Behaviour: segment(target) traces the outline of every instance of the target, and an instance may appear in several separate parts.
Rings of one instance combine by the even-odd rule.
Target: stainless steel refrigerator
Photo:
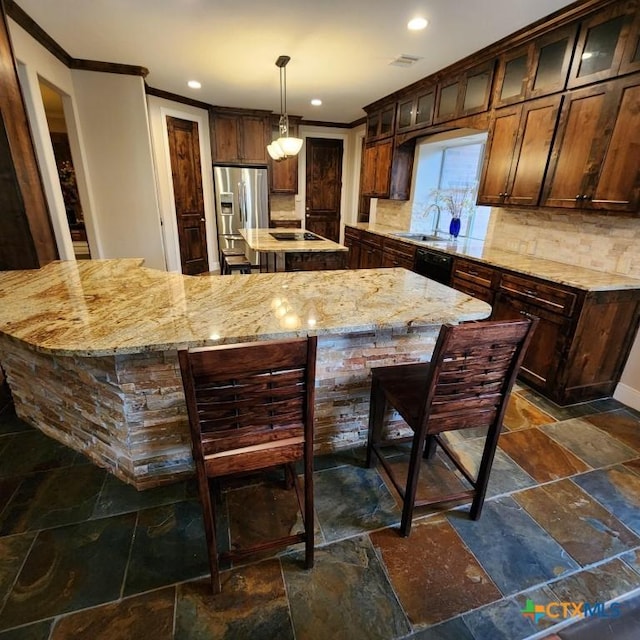
[[[239,232],[240,228],[267,228],[269,219],[268,204],[268,185],[266,168],[251,168],[227,166],[214,166],[214,178],[218,240],[220,249],[225,248],[243,248],[247,257],[255,267],[259,265],[259,257],[255,252],[246,247],[243,239]]]

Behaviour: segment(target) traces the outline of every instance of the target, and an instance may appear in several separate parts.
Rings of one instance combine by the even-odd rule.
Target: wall
[[[142,77],[77,70],[72,70],[72,76],[80,123],[84,136],[84,155],[91,172],[91,183],[95,197],[94,214],[101,230],[102,258],[142,257],[149,268],[165,269],[165,261],[161,230],[159,204],[157,195],[144,83]]]
[[[208,111],[203,109],[147,95],[147,101],[157,185],[167,270],[181,273],[181,263],[171,169],[166,118],[168,116],[197,122],[198,126],[205,220],[209,269],[211,271],[219,269],[212,165]]]
[[[66,122],[91,253],[94,258],[127,257],[143,257],[147,266],[164,269],[165,265],[143,80],[139,77],[83,71],[70,70],[9,18],[8,22],[18,66],[18,70],[59,252],[62,259],[75,259],[39,86],[40,78],[62,94]]]

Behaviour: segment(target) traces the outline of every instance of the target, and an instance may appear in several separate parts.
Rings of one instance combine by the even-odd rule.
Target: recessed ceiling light
[[[322,105],[322,100],[316,98],[311,100],[311,105],[315,106],[319,106]]]
[[[189,87],[193,89],[200,89],[202,85],[201,84],[199,81],[194,80],[190,80],[187,84],[188,86]]]
[[[425,29],[429,22],[424,18],[418,17],[413,19],[408,22],[407,26],[409,30],[420,30]]]

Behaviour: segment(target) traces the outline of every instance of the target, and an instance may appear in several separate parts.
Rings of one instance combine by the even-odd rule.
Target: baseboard
[[[620,402],[636,410],[640,411],[640,391],[622,383],[617,384],[613,397]]]

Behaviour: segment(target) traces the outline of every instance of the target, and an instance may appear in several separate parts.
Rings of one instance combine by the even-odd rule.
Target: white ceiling
[[[17,0],[17,4],[74,58],[145,66],[150,72],[146,80],[150,86],[220,106],[280,110],[278,56],[282,54],[292,57],[287,69],[287,112],[311,120],[348,123],[364,116],[362,107],[442,68],[571,3],[564,0],[94,0]],[[421,59],[409,69],[388,65],[400,54],[418,55]],[[429,26],[422,32],[409,32],[406,27],[408,20],[418,15],[428,18]],[[189,89],[185,82],[195,78],[203,84],[200,90]],[[323,106],[311,107],[310,99],[316,97],[323,99]]]

